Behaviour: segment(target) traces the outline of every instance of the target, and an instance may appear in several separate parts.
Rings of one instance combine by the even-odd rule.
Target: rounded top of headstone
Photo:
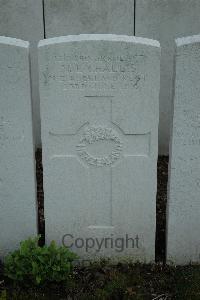
[[[176,41],[175,39],[177,47],[179,47],[187,45],[196,43],[200,43],[200,35],[195,35],[186,37],[181,38],[177,38]]]
[[[0,44],[2,44],[14,46],[26,48],[29,48],[29,42],[19,39],[9,37],[1,36],[0,37]]]
[[[49,45],[53,44],[66,43],[71,42],[92,41],[103,41],[122,42],[140,44],[157,47],[160,47],[160,43],[158,41],[151,39],[144,38],[132,36],[123,35],[107,34],[81,34],[79,35],[72,35],[56,37],[48,39],[42,40],[39,42],[38,46],[40,47]]]

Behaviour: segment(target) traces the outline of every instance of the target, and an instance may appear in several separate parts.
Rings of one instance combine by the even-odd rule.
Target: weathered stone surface
[[[36,198],[34,164],[31,105],[29,63],[29,44],[23,41],[4,37],[0,37],[0,64],[1,68],[0,77],[0,229],[0,257],[19,246],[19,242],[24,239],[36,234]]]
[[[92,33],[102,33],[134,35],[134,0],[60,0],[44,0],[45,13],[46,35],[47,37],[64,36],[71,34]]]
[[[170,130],[170,126],[172,114],[173,81],[173,60],[175,48],[174,39],[195,34],[199,34],[200,30],[200,0],[194,0],[136,0],[136,23],[135,30],[136,36],[142,36],[142,37],[155,39],[160,41],[162,50],[161,67],[161,80],[160,103],[159,147],[160,153],[167,154],[168,150]]]
[[[156,41],[125,36],[107,35],[81,35],[49,39],[40,42],[39,49],[43,157],[44,173],[46,236],[48,242],[53,239],[60,243],[65,234],[74,235],[65,237],[65,244],[70,245],[73,240],[73,249],[83,257],[95,258],[103,255],[111,257],[129,257],[134,260],[147,261],[154,260],[155,227],[156,217],[156,179],[157,145],[159,74],[160,48]],[[81,240],[75,241],[79,237],[83,239],[94,238],[89,241],[91,248],[87,252]],[[135,245],[133,249],[132,240],[126,241],[128,237],[134,239]],[[120,244],[124,242],[123,251],[119,251]],[[110,238],[108,246],[104,243],[106,238]],[[103,243],[99,252],[97,242]],[[111,247],[111,240],[115,243]]]
[[[200,262],[200,240],[199,236],[200,220],[199,216],[200,212],[200,144],[200,100],[199,102],[200,88],[199,82],[200,78],[200,35],[186,38],[177,39],[176,68],[175,96],[174,101],[174,111],[171,152],[170,172],[168,198],[168,225],[167,248],[167,259],[177,264],[186,264],[190,262]]]
[[[38,41],[44,38],[43,17],[43,11],[42,0],[0,0],[0,35],[3,36],[11,37],[25,40],[30,41],[30,49],[31,63],[32,67],[31,70],[32,92],[33,115],[34,127],[34,133],[36,145],[41,145],[40,130],[40,124],[39,101],[38,72],[38,68],[37,47]]]

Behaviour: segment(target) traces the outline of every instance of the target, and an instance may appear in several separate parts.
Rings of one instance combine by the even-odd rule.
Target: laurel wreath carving
[[[79,144],[77,146],[77,151],[80,157],[88,163],[88,164],[100,167],[112,165],[115,161],[119,159],[122,151],[122,142],[118,135],[112,128],[104,127],[88,127],[84,132]],[[98,141],[112,141],[114,145],[113,149],[110,154],[100,157],[96,157],[88,153],[87,148],[88,145],[93,144]]]

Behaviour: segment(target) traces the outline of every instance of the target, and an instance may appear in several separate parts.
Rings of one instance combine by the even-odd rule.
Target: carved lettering
[[[114,56],[116,57],[108,56],[99,56],[95,57],[78,55],[70,56],[62,55],[64,56],[56,56],[54,63],[54,73],[49,73],[49,67],[43,74],[45,83],[48,84],[51,80],[59,82],[63,86],[64,90],[73,89],[119,89],[138,88],[138,84],[145,79],[144,73],[138,73],[136,65],[139,63],[141,64],[144,62],[145,56],[144,55],[126,56]]]

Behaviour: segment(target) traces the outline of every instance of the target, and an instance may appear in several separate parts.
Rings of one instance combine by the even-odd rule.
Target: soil
[[[137,264],[133,265],[129,264],[120,264],[113,266],[103,262],[86,267],[75,268],[71,277],[65,282],[59,284],[53,283],[49,283],[39,288],[27,286],[14,286],[9,283],[7,279],[0,281],[0,300],[54,300],[80,300],[132,300],[200,300],[200,266],[193,266],[189,265],[184,267],[168,266],[160,264],[149,265]]]
[[[156,231],[156,261],[159,262],[165,262],[166,258],[166,242],[165,244],[166,238],[166,214],[167,194],[168,172],[168,157],[166,156],[159,156],[157,166],[157,201],[156,205],[157,209],[156,214],[156,222],[157,226]]]
[[[36,160],[36,171],[37,189],[37,195],[38,213],[38,229],[40,236],[41,234],[40,244],[41,246],[45,244],[45,228],[44,209],[44,200],[43,181],[43,174],[42,155],[42,151],[41,149],[37,149],[35,156]]]

